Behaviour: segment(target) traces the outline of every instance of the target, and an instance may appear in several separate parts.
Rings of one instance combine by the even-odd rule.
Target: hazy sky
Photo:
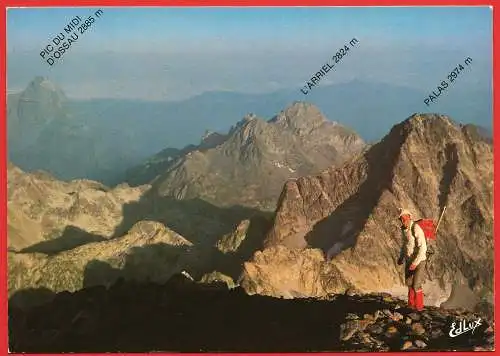
[[[9,9],[7,15],[8,91],[21,90],[36,75],[47,76],[61,86],[68,96],[78,98],[107,97],[158,100],[177,100],[212,90],[223,90],[260,93],[282,88],[299,89],[338,49],[355,37],[359,42],[321,84],[332,84],[356,79],[389,83],[431,91],[459,63],[469,56],[474,60],[471,71],[459,79],[464,87],[485,89],[491,86],[492,14],[490,7],[371,7],[325,7],[306,8],[103,8],[103,14],[65,53],[62,60],[50,66],[40,58],[40,50],[76,16],[84,18],[94,13],[98,8],[32,9]]]

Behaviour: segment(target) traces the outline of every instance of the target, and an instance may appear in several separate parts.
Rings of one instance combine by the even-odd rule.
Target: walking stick
[[[435,233],[437,234],[437,231],[439,227],[441,221],[443,217],[446,210],[446,206],[444,206],[443,210],[437,224]]]

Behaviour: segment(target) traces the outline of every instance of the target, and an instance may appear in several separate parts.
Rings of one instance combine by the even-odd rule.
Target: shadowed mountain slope
[[[402,271],[396,264],[401,242],[397,217],[398,207],[407,207],[418,217],[438,218],[442,208],[446,206],[447,210],[440,227],[434,255],[428,269],[427,282],[424,287],[428,296],[427,303],[438,304],[445,301],[454,289],[463,287],[471,290],[478,299],[485,298],[492,302],[493,282],[493,148],[489,140],[471,130],[470,126],[462,127],[444,116],[428,114],[424,115],[415,114],[400,124],[396,125],[384,139],[361,155],[352,159],[340,168],[332,167],[316,175],[287,181],[282,192],[273,225],[266,239],[266,250],[257,253],[252,261],[246,264],[243,285],[249,292],[285,296],[295,293],[306,295],[319,295],[354,288],[364,292],[379,291],[402,292]],[[299,268],[284,280],[281,272],[296,264],[297,259],[307,267]]]

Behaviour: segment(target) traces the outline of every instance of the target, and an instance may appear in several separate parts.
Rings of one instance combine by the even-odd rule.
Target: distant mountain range
[[[318,106],[325,116],[355,130],[362,138],[370,142],[377,141],[402,117],[430,109],[450,115],[460,122],[477,124],[491,131],[492,122],[491,93],[487,92],[470,93],[458,87],[452,88],[455,92],[453,103],[444,96],[429,109],[422,102],[427,93],[404,87],[357,81],[341,84],[319,87],[305,97],[297,90],[283,90],[272,93],[255,95],[226,92],[209,92],[180,102],[154,102],[104,99],[83,101],[68,100],[62,90],[45,78],[38,77],[34,79],[22,93],[8,95],[8,137],[9,159],[25,170],[45,169],[60,179],[87,178],[97,180],[109,185],[120,183],[125,179],[125,171],[144,162],[148,158],[167,148],[180,149],[189,144],[197,144],[206,130],[226,133],[234,123],[250,113],[254,113],[260,117],[270,118],[297,100],[304,100]]]

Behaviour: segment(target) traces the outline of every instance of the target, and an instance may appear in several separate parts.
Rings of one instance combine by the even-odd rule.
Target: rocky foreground
[[[98,286],[84,289],[73,293],[65,292],[55,295],[50,303],[24,310],[9,305],[9,344],[11,352],[143,352],[154,351],[177,352],[294,352],[317,351],[392,351],[493,350],[494,337],[491,319],[461,310],[447,310],[431,307],[420,313],[407,309],[404,302],[387,295],[332,295],[325,299],[280,299],[263,296],[249,296],[240,288],[229,290],[219,284],[203,285],[192,282],[180,275],[176,275],[165,284],[141,283],[121,280],[109,288]],[[481,325],[456,337],[449,337],[450,325],[463,319],[472,323],[481,317]],[[19,293],[36,294],[44,291],[27,290]]]

